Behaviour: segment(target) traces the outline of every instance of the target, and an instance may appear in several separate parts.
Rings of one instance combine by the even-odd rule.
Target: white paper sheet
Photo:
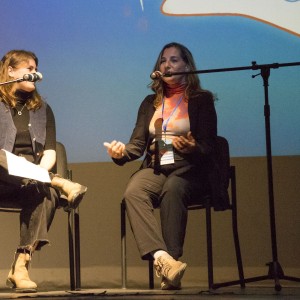
[[[6,153],[8,168],[8,173],[11,175],[27,178],[37,180],[41,182],[51,182],[51,180],[49,174],[47,170],[26,160],[25,158],[17,156],[3,149]]]

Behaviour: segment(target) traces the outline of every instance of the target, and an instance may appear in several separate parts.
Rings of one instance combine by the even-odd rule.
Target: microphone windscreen
[[[158,79],[162,77],[164,75],[159,71],[154,71],[150,76],[151,79]]]

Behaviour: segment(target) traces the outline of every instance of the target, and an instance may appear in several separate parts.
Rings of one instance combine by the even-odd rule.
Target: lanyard
[[[183,98],[183,96],[181,96],[172,112],[170,114],[167,120],[166,119],[166,123],[163,117],[164,110],[165,98],[165,97],[163,98],[162,107],[162,115],[163,123],[162,125],[164,133],[166,133],[167,126],[169,121],[171,117],[174,113],[180,104]]]

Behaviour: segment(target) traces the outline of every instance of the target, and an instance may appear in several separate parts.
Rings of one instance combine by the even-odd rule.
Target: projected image
[[[162,9],[163,13],[167,15],[182,16],[219,16],[223,15],[232,16],[241,16],[266,23],[296,35],[300,36],[299,15],[300,4],[298,3],[300,0],[251,0],[245,1],[233,0],[229,1],[217,0],[191,0],[187,1],[175,0],[165,0]]]
[[[34,51],[39,58],[39,71],[44,79],[36,84],[40,93],[51,106],[55,114],[58,140],[63,142],[67,149],[69,162],[93,162],[110,161],[102,142],[115,139],[127,143],[135,123],[138,107],[144,98],[152,92],[148,87],[156,58],[163,45],[175,41],[186,45],[194,55],[198,70],[208,70],[241,67],[251,67],[254,61],[257,65],[295,63],[300,61],[300,1],[276,0],[254,0],[248,1],[230,0],[115,0],[111,1],[97,0],[58,0],[30,1],[2,0],[0,13],[1,23],[0,32],[1,36],[0,57],[12,49],[24,49]],[[233,72],[216,72],[199,74],[202,86],[213,92],[217,99],[215,103],[218,116],[218,134],[226,137],[230,144],[231,157],[265,156],[264,83],[260,71],[251,69]],[[273,155],[300,155],[300,84],[300,66],[272,68],[269,79],[269,91],[272,149]]]

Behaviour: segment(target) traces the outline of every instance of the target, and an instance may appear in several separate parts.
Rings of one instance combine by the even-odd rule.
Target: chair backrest
[[[230,176],[230,159],[229,146],[228,142],[224,137],[218,136],[217,135],[216,146],[216,155],[218,162],[218,163],[220,170],[221,181],[224,186],[224,188],[228,189]]]
[[[68,178],[68,174],[67,159],[66,151],[64,145],[60,142],[56,142],[56,161],[55,172],[65,178]]]
[[[209,173],[209,179],[211,187],[211,204],[216,211],[221,211],[230,208],[230,204],[228,190],[230,178],[230,163],[229,146],[227,140],[223,137],[217,135],[213,164],[212,162],[211,167]]]

